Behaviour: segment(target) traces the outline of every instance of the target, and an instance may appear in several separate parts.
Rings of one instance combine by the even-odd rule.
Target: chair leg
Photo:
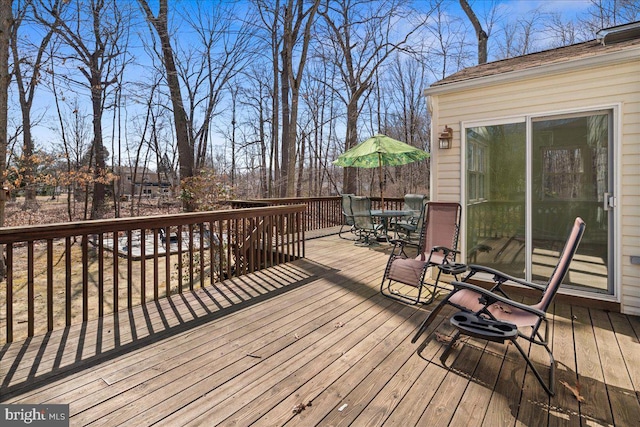
[[[536,369],[531,360],[517,341],[518,340],[511,340],[516,347],[536,377],[538,381],[546,392],[551,396],[555,396],[555,360],[552,353],[546,344],[544,346],[549,356],[550,360],[549,384],[546,384],[543,379],[541,375],[537,369]]]
[[[397,301],[414,305],[419,302],[420,290],[418,292],[418,299],[410,298],[397,292],[393,292],[391,288],[392,280],[383,277],[381,288],[381,294],[386,297],[393,299]]]
[[[348,232],[355,235],[355,230],[352,224],[350,227],[348,224],[343,224],[340,229],[338,234],[339,238],[341,238],[347,240],[353,240],[346,237],[344,237],[341,235],[345,232],[343,228],[348,226],[349,228]]]
[[[450,353],[461,334],[459,330],[458,329],[447,345],[445,349],[441,355],[440,358],[441,363],[446,367],[446,361]]]
[[[448,297],[443,300],[436,306],[422,323],[410,343],[415,343],[419,338],[427,329],[444,306],[447,304],[449,297]]]

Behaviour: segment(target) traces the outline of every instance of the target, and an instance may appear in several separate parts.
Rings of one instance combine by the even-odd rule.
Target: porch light
[[[450,149],[451,147],[451,142],[453,135],[453,130],[447,126],[445,124],[444,130],[439,135],[439,148],[442,149]]]

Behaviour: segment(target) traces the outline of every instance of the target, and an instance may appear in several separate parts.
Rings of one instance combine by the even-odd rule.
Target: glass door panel
[[[468,262],[492,267],[517,277],[524,277],[525,267],[525,240],[526,140],[526,124],[518,123],[466,128],[466,241],[466,253]]]
[[[583,239],[564,284],[579,289],[600,292],[610,292],[608,269],[609,262],[608,235],[610,216],[604,200],[609,193],[610,184],[609,163],[609,144],[612,118],[610,112],[599,112],[585,115],[536,119],[532,121],[532,209],[531,214],[532,280],[546,282],[552,271],[574,220],[578,215],[584,219],[587,226]]]

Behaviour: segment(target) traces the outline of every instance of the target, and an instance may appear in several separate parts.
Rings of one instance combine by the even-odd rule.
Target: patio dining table
[[[410,217],[414,212],[410,210],[371,210],[370,212],[372,217],[380,218],[383,226],[384,234],[378,237],[379,240],[389,241],[388,227],[390,218],[395,218]]]

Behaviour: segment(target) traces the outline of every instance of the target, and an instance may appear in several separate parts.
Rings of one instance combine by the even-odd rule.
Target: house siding
[[[618,122],[614,123],[615,141],[617,152],[614,163],[615,172],[619,178],[617,200],[619,213],[617,257],[614,268],[619,277],[620,286],[616,291],[623,313],[640,315],[640,265],[631,265],[631,256],[640,256],[640,55],[634,59],[616,64],[586,68],[582,70],[518,79],[493,85],[485,82],[474,87],[443,89],[442,85],[429,96],[435,98],[429,102],[434,107],[432,122],[435,134],[446,125],[454,130],[452,148],[448,150],[438,150],[433,159],[434,181],[432,185],[432,200],[461,201],[461,123],[488,120],[501,120],[509,118],[553,113],[572,110],[583,110],[603,107],[620,106]]]

